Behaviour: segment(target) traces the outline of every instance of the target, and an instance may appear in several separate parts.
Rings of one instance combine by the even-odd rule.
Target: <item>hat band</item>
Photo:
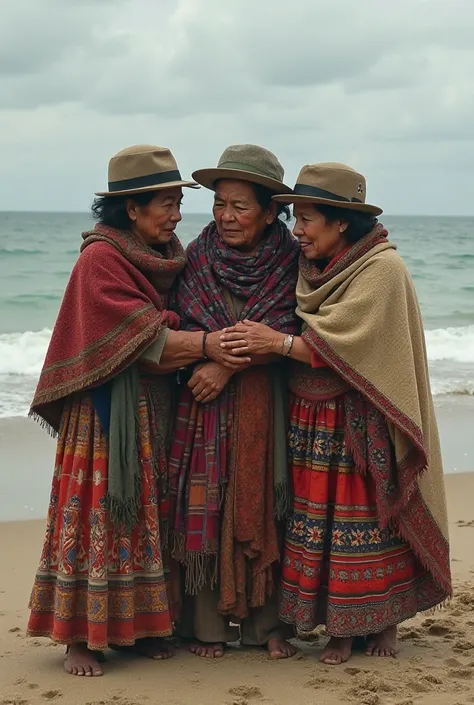
[[[169,182],[181,181],[182,179],[179,170],[172,170],[170,171],[163,172],[117,181],[108,181],[108,187],[110,192],[148,187]]]
[[[333,200],[343,202],[352,202],[363,203],[363,201],[354,197],[350,199],[318,187],[304,184],[296,184],[293,190],[295,195],[312,196],[329,200]]]
[[[225,161],[218,164],[217,169],[233,169],[241,171],[249,172],[263,177],[268,178],[281,182],[281,179],[274,175],[262,172],[261,170],[250,165],[245,164],[236,162]]]

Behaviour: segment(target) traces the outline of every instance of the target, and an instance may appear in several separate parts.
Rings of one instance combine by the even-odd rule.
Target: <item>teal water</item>
[[[78,255],[81,242],[80,232],[91,228],[92,222],[87,214],[37,213],[0,213],[0,417],[25,414],[40,370],[52,328],[70,272]],[[426,329],[427,344],[433,390],[437,394],[451,394],[474,395],[474,218],[388,217],[382,218],[412,274],[417,288]],[[184,214],[177,232],[184,245],[196,237],[210,218],[202,214]]]

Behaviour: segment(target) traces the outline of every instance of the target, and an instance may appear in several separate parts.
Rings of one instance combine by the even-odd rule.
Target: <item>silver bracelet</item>
[[[289,334],[284,337],[285,338],[283,342],[283,355],[286,357],[290,355],[293,346],[294,336],[295,335]]]

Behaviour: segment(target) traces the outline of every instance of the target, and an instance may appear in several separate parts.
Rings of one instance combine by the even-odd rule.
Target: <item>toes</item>
[[[270,652],[270,657],[273,659],[280,659],[285,658],[285,654],[279,649],[275,649]]]
[[[321,659],[321,660],[324,664],[331,665],[339,665],[342,661],[341,656],[337,654],[325,654]]]

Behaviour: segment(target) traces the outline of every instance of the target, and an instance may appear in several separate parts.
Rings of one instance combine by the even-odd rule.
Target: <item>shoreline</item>
[[[0,418],[0,522],[41,519],[46,516],[53,472],[56,443],[38,423],[26,417],[14,417],[12,418]],[[466,396],[453,396],[451,397],[435,397],[435,408],[439,427],[445,475],[471,472],[474,468],[474,398]]]

